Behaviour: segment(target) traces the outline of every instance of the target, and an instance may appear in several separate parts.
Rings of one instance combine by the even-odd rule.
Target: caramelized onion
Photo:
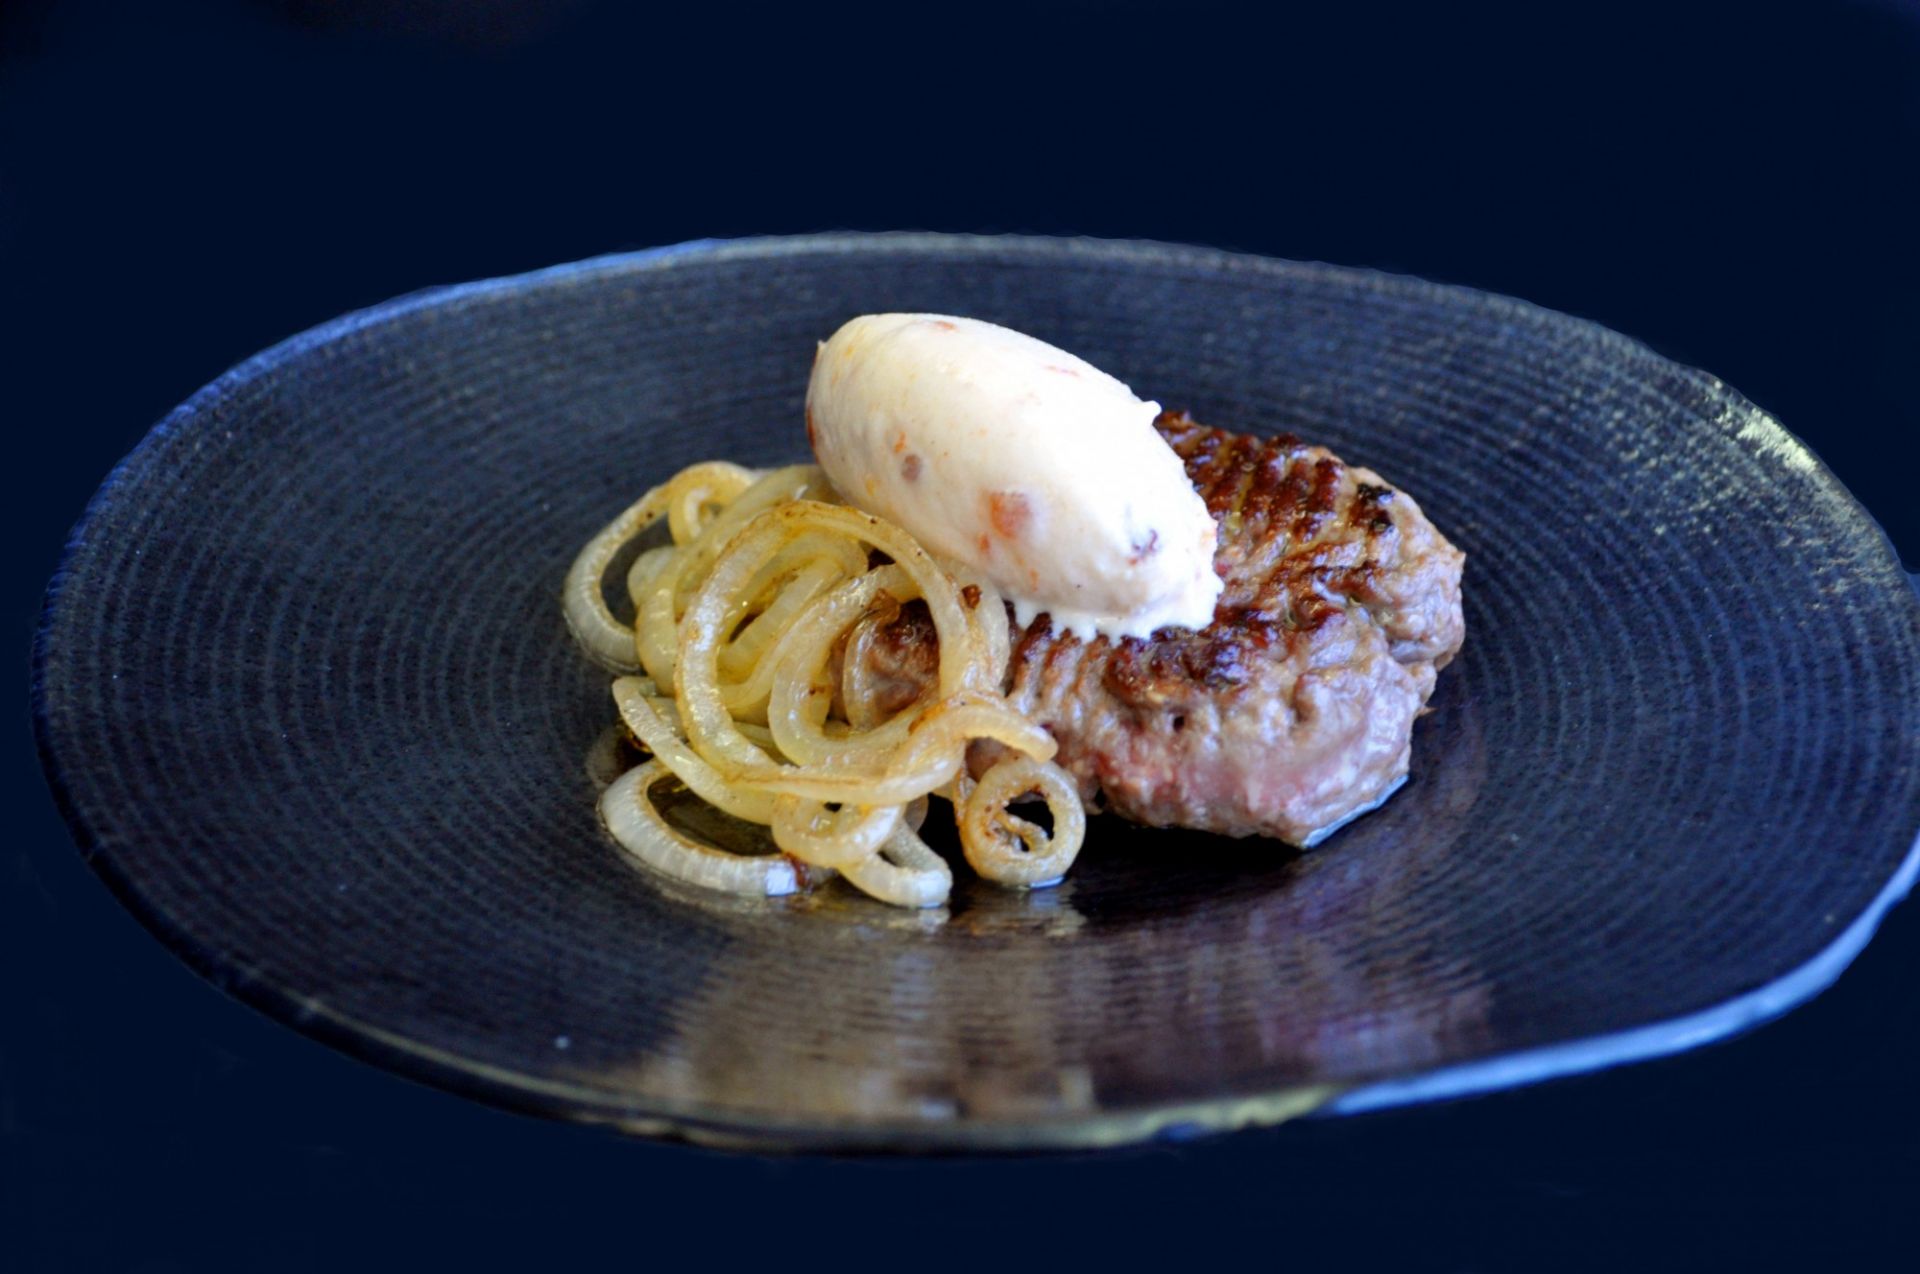
[[[587,545],[568,573],[564,601],[567,622],[589,654],[620,673],[612,688],[622,722],[652,758],[619,778],[602,796],[601,814],[616,840],[647,865],[697,885],[744,894],[777,895],[837,873],[880,900],[911,907],[938,906],[951,892],[952,870],[917,834],[930,793],[954,799],[964,855],[989,880],[1029,887],[1056,880],[1079,850],[1085,818],[1072,783],[1051,763],[1053,739],[1007,703],[1002,690],[1011,638],[1003,601],[990,587],[956,580],[899,527],[836,503],[819,470],[801,465],[765,473],[713,462],[689,468],[635,503]],[[938,639],[935,685],[905,709],[884,713],[868,664],[884,629],[911,600],[925,604]],[[735,855],[671,827],[650,794],[669,775],[709,806],[768,828],[780,855]],[[623,624],[607,606],[604,577],[616,558],[664,518],[673,544],[641,551],[625,575],[636,622]],[[986,738],[1001,744],[1005,755],[976,785],[965,771],[968,746]],[[1037,792],[1054,813],[1052,835],[1007,812],[1008,804]]]

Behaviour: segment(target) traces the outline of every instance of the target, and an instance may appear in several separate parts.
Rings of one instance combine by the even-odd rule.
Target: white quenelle
[[[879,314],[851,319],[818,349],[806,398],[809,436],[820,464],[849,503],[899,525],[960,574],[989,582],[1014,604],[1019,623],[1048,611],[1056,631],[1142,637],[1163,626],[1205,627],[1223,585],[1213,568],[1217,528],[1177,457],[1152,426],[1160,407],[1081,359],[1022,333],[977,320],[929,314]]]

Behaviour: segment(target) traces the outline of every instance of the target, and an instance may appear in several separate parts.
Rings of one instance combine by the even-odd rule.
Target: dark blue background
[[[1165,238],[1401,270],[1515,294],[1609,324],[1733,383],[1814,445],[1920,566],[1920,503],[1911,496],[1920,412],[1920,12],[1913,3],[1275,6],[1080,2],[674,6],[473,0],[456,19],[369,0],[56,4],[0,2],[0,412],[6,435],[6,609],[22,688],[39,593],[89,492],[154,419],[235,360],[334,314],[416,288],[692,237],[840,227],[1034,231]],[[1695,1055],[1467,1102],[1089,1159],[878,1164],[727,1157],[496,1113],[345,1060],[227,1000],[161,951],[80,865],[39,781],[21,694],[7,748],[12,831],[0,859],[0,1264],[31,1270],[316,1271],[397,1263],[554,1268],[600,1258],[638,1264],[707,1235],[728,1259],[1199,1260],[1220,1246],[1277,1266],[1471,1270],[1815,1265],[1839,1257],[1913,1260],[1905,1219],[1920,1188],[1920,915],[1904,907],[1836,988],[1779,1024]]]

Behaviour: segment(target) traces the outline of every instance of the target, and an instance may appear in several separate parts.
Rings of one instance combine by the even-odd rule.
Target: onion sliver
[[[1031,887],[1060,880],[1077,855],[1085,834],[1084,808],[1068,776],[1058,767],[1026,757],[1007,757],[990,767],[964,799],[961,811],[961,838],[966,859],[980,875],[997,883]],[[1011,814],[1007,806],[1029,792],[1037,792],[1049,806],[1054,824],[1051,834],[1030,821]]]
[[[688,837],[668,825],[649,795],[654,784],[668,776],[667,768],[658,761],[648,761],[622,775],[603,792],[600,802],[601,817],[616,841],[633,856],[653,868],[681,880],[730,893],[775,896],[791,893],[804,886],[803,871],[782,855],[749,856],[732,854]]]
[[[903,823],[878,852],[843,872],[848,880],[873,897],[898,906],[921,908],[937,906],[945,902],[951,890],[952,876],[949,866]]]

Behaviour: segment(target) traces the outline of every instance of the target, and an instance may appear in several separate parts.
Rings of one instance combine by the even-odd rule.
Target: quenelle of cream
[[[1023,626],[1045,611],[1056,628],[1084,637],[1143,637],[1167,625],[1199,629],[1210,623],[1222,583],[1214,569],[1216,526],[1173,451],[1152,427],[1160,408],[1092,365],[1031,336],[981,321],[929,314],[877,314],[852,319],[818,349],[807,393],[807,428],[817,459],[844,499],[900,526],[959,575],[988,582],[1012,603]]]

